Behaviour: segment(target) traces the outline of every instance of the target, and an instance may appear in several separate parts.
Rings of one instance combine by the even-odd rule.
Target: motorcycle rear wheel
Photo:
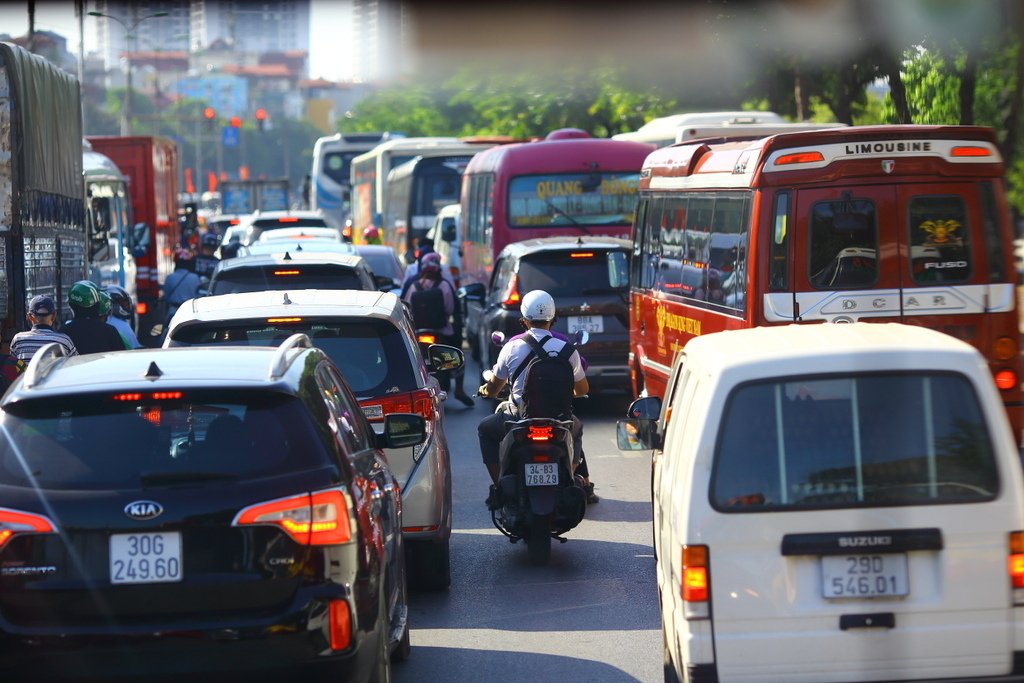
[[[551,519],[549,515],[531,517],[526,540],[530,562],[535,565],[543,565],[548,563],[551,550]]]

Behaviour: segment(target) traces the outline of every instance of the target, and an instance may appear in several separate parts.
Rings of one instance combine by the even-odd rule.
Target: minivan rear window
[[[318,289],[341,290],[364,290],[363,283],[354,269],[348,266],[329,264],[287,264],[283,265],[252,266],[232,268],[219,272],[211,283],[209,293],[213,295],[274,290]]]
[[[176,328],[172,334],[171,346],[202,346],[231,345],[276,346],[293,334],[304,333],[335,363],[352,390],[360,398],[410,391],[417,388],[416,377],[402,331],[387,320],[349,317],[333,317],[328,319],[300,319],[296,321],[277,321],[273,318],[237,321],[218,321],[190,324]]]
[[[0,423],[0,484],[62,490],[160,487],[271,476],[330,465],[330,457],[300,399],[282,394],[233,390],[176,391],[163,388],[159,391],[130,391],[22,401],[6,407]]]
[[[723,512],[752,512],[814,508],[843,508],[978,502],[992,499],[998,494],[999,480],[988,428],[973,387],[964,376],[952,373],[884,373],[880,374],[781,379],[742,385],[734,390],[725,407],[717,443],[711,485],[711,505]]]
[[[624,250],[596,250],[583,247],[577,250],[540,253],[525,257],[520,261],[518,273],[519,290],[523,292],[539,289],[546,291],[556,298],[579,296],[625,291],[628,287],[628,253]]]

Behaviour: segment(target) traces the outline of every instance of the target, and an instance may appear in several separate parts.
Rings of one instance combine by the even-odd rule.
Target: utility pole
[[[79,44],[78,75],[80,91],[83,95],[81,104],[82,122],[82,134],[86,135],[86,109],[84,99],[85,87],[84,72],[85,74],[84,61],[85,57],[84,40],[84,30],[85,0],[75,0],[75,9],[78,22]]]

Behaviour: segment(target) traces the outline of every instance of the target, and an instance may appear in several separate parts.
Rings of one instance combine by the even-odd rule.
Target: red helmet
[[[368,241],[375,240],[380,238],[380,233],[377,227],[373,226],[368,226],[363,231],[363,238]]]

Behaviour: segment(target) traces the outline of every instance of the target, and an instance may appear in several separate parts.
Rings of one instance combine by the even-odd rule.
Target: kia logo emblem
[[[141,521],[154,519],[163,513],[163,509],[160,504],[152,501],[135,501],[125,506],[124,511],[127,516],[132,519]]]

